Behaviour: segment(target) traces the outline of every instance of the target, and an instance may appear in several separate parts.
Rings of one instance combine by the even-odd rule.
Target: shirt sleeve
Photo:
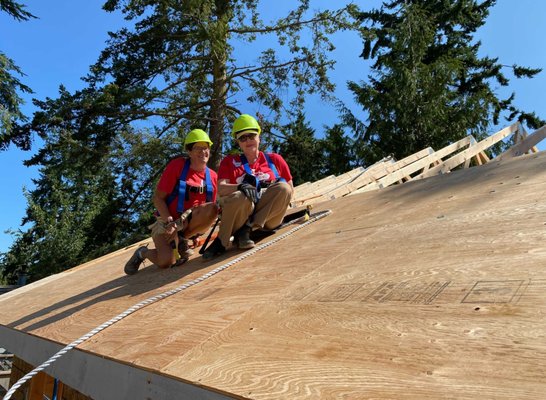
[[[233,163],[234,159],[234,156],[227,156],[222,159],[218,171],[218,175],[217,180],[223,180],[227,179],[231,183],[236,183],[236,171],[235,167]]]
[[[293,179],[292,178],[292,177],[289,166],[281,155],[274,153],[273,152],[270,156],[272,159],[272,161],[275,165],[280,176],[286,180],[288,182]]]
[[[157,185],[157,190],[167,193],[171,193],[176,185],[180,176],[182,168],[184,164],[185,160],[184,158],[178,158],[170,161],[167,165]]]

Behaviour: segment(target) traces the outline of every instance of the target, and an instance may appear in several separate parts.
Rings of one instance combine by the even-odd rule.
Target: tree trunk
[[[213,143],[209,165],[213,169],[217,170],[222,157],[222,147],[224,136],[224,123],[226,114],[227,92],[227,52],[226,54],[228,36],[227,35],[231,10],[229,6],[229,1],[219,0],[216,3],[216,26],[213,33],[211,31],[211,49],[213,68],[213,98],[211,99],[210,120],[210,136]]]

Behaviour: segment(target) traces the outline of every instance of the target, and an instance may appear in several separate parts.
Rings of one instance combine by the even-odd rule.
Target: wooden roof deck
[[[177,392],[177,398],[326,399],[404,398],[541,399],[546,390],[546,153],[541,152],[369,192],[335,199],[315,206],[314,211],[330,209],[332,214],[200,283],[134,313],[91,338],[59,360],[48,372],[93,398],[168,398]],[[32,364],[39,364],[59,349],[140,301],[179,286],[242,254],[236,250],[211,263],[196,258],[181,267],[165,270],[149,265],[133,276],[124,276],[123,266],[137,245],[0,296],[0,343]],[[100,382],[100,373],[107,374],[113,387]],[[185,398],[176,382],[184,384]]]

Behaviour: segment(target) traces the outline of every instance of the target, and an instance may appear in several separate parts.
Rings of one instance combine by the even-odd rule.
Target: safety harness
[[[184,209],[184,201],[189,199],[189,192],[200,193],[206,193],[206,202],[211,202],[213,195],[213,187],[209,168],[205,167],[205,186],[194,186],[188,185],[186,181],[190,166],[190,159],[186,159],[185,163],[178,182],[171,193],[166,200],[167,205],[170,205],[174,199],[178,196],[177,213],[183,213]]]

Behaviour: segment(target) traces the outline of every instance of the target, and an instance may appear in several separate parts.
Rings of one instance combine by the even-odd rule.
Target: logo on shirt
[[[256,171],[252,169],[251,171],[258,181],[263,182],[267,182],[271,180],[271,176],[269,173],[265,173],[260,171],[256,172]],[[243,179],[244,179],[244,175],[236,178],[236,182],[239,184],[242,183]]]

